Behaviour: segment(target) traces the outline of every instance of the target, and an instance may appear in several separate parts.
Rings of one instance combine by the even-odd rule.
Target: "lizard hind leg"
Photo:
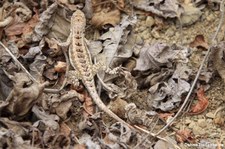
[[[79,79],[81,78],[79,73],[75,70],[70,70],[68,73],[68,77],[67,75],[68,79],[68,83],[69,81],[72,85],[76,86],[79,86],[80,84]]]
[[[92,65],[92,71],[93,75],[96,75],[98,72],[103,71],[107,68],[106,67],[103,62],[97,62],[97,63]]]

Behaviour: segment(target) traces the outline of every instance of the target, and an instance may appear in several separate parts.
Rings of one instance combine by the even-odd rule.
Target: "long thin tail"
[[[95,103],[100,109],[106,113],[111,117],[117,121],[122,123],[126,125],[132,129],[134,129],[134,127],[133,127],[129,124],[127,123],[119,117],[109,109],[108,109],[104,103],[102,101],[96,91],[92,91],[94,92],[90,92],[90,94],[93,99]]]

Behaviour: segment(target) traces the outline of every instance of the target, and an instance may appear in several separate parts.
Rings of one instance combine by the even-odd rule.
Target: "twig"
[[[1,45],[12,58],[21,68],[26,74],[27,72],[27,74],[33,82],[39,83],[26,69],[17,59],[7,47],[0,41],[0,43]]]
[[[174,117],[168,122],[166,126],[165,126],[160,130],[156,133],[156,137],[157,136],[161,133],[167,128],[171,125],[171,124],[180,114],[183,109],[186,105],[193,90],[200,75],[202,69],[206,61],[207,61],[211,51],[212,47],[211,45],[207,51],[206,55],[205,55],[203,60],[200,66],[195,78],[191,87],[182,105]],[[215,34],[214,35],[212,39],[212,45],[217,42],[215,40],[219,32],[219,30],[220,30],[224,20],[224,0],[223,0],[220,2],[220,6],[221,16],[220,21]]]

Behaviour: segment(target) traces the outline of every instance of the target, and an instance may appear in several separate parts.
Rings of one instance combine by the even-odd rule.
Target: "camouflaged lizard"
[[[111,117],[120,122],[132,128],[130,125],[120,118],[110,110],[106,107],[106,106],[101,100],[96,90],[94,79],[94,75],[97,73],[98,69],[99,68],[95,67],[97,64],[94,66],[92,62],[90,53],[85,43],[84,33],[86,24],[86,20],[85,16],[83,12],[79,10],[78,10],[73,13],[71,20],[71,25],[70,34],[66,42],[62,43],[56,42],[61,46],[69,46],[70,44],[69,51],[69,56],[70,62],[76,73],[76,77],[81,80],[84,85],[88,91],[91,97],[94,101],[97,106]]]

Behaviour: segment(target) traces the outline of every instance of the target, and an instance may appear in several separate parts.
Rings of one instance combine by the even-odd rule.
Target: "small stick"
[[[7,47],[0,41],[0,43],[1,45],[12,58],[21,68],[30,78],[33,82],[39,83],[26,69],[17,59]]]

